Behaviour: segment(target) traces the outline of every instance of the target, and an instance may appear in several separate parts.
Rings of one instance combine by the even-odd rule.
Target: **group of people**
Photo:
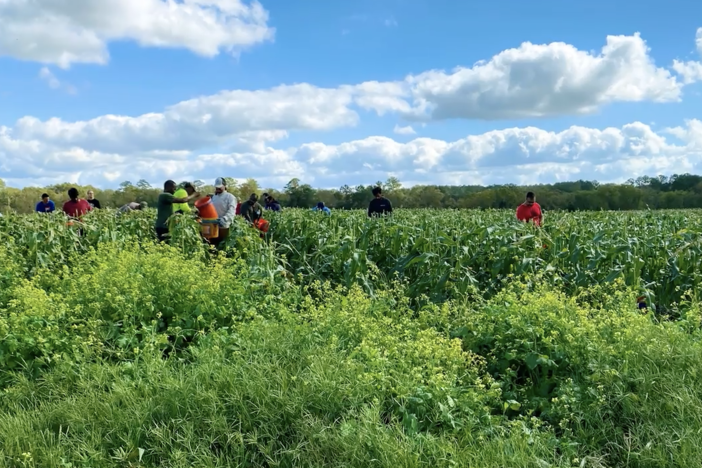
[[[88,191],[88,200],[79,197],[79,191],[75,188],[71,188],[68,192],[69,200],[64,203],[61,210],[69,217],[78,219],[91,210],[101,208],[99,201],[95,199],[93,191]],[[39,213],[53,213],[56,209],[55,203],[51,200],[49,195],[45,193],[41,195],[41,200],[36,204],[35,211]]]
[[[218,236],[210,241],[216,245],[223,243],[229,236],[230,227],[236,215],[241,216],[251,225],[258,227],[263,215],[264,208],[260,205],[256,194],[251,194],[248,200],[238,204],[236,197],[227,190],[226,178],[220,177],[215,180],[215,192],[209,196],[217,214]],[[188,214],[194,211],[188,203],[201,197],[192,183],[184,182],[179,188],[174,180],[167,180],[164,185],[164,190],[158,197],[155,229],[158,240],[165,240],[169,232],[169,220],[174,213]],[[71,218],[79,219],[88,212],[102,207],[91,189],[87,193],[87,199],[80,199],[77,188],[72,188],[68,191],[69,199],[63,204],[62,211]],[[517,219],[524,222],[532,222],[537,226],[542,226],[543,214],[533,192],[528,192],[523,203],[516,210]],[[370,218],[393,213],[392,203],[383,196],[381,187],[375,187],[372,192],[374,197],[369,204],[367,213]],[[45,192],[34,209],[41,213],[53,213],[56,209],[56,205]],[[265,210],[281,211],[281,204],[269,193],[264,193]],[[145,209],[148,205],[144,202],[140,203],[131,202],[118,209],[120,213]],[[312,210],[331,216],[331,211],[321,200]]]
[[[372,190],[373,198],[369,204],[368,211],[368,216],[371,217],[380,216],[392,213],[393,210],[391,202],[383,196],[381,187],[377,187]],[[326,206],[324,202],[320,201],[312,210],[313,211],[322,213],[326,215],[331,215],[331,209]]]
[[[221,177],[216,179],[214,185],[215,189],[214,193],[208,196],[217,214],[218,236],[209,241],[215,245],[221,245],[229,236],[229,232],[235,216],[241,216],[252,225],[257,226],[262,217],[263,208],[258,202],[257,194],[251,194],[248,200],[242,203],[238,203],[236,197],[228,191],[226,179]],[[174,213],[187,214],[193,211],[188,202],[199,199],[201,195],[191,183],[185,182],[179,188],[174,180],[167,180],[164,185],[164,191],[158,196],[155,230],[158,238],[162,241],[166,239],[170,229],[169,220]],[[267,208],[276,211],[280,211],[280,204],[268,194],[264,194]]]
[[[75,218],[79,218],[90,211],[102,208],[100,201],[94,197],[94,190],[88,190],[86,194],[86,199],[79,198],[79,192],[75,187],[68,190],[69,200],[64,203],[61,210],[70,217]],[[35,205],[35,211],[39,213],[52,213],[56,211],[56,207],[54,202],[47,193],[41,195],[41,200]],[[117,210],[121,213],[137,210],[143,210],[149,206],[146,202],[137,203],[131,201]]]

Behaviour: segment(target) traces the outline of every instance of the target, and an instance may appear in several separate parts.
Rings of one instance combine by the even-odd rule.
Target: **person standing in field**
[[[186,198],[190,196],[196,192],[195,187],[189,182],[184,182],[178,190],[174,194],[175,198],[179,199]],[[173,213],[188,214],[192,212],[192,210],[188,203],[173,203]]]
[[[79,198],[79,191],[75,188],[71,188],[68,192],[69,200],[63,204],[63,212],[71,218],[79,219],[88,212],[92,210],[91,205],[84,199]]]
[[[218,237],[211,240],[212,244],[219,246],[228,238],[231,225],[236,215],[237,199],[233,194],[227,191],[226,179],[222,177],[215,179],[215,194],[211,197],[213,205],[217,212],[219,228],[219,233]]]
[[[375,187],[372,191],[374,198],[370,203],[368,209],[368,216],[371,217],[384,215],[391,214],[393,210],[391,202],[387,199],[382,196],[382,191],[381,187]]]
[[[241,204],[240,211],[240,215],[246,219],[248,223],[253,225],[257,220],[261,218],[263,210],[261,206],[258,202],[258,197],[256,194],[252,194],[247,201]]]
[[[41,201],[38,202],[35,207],[35,211],[39,213],[51,213],[55,211],[55,204],[50,198],[48,194],[44,193],[41,197]]]
[[[533,192],[528,192],[524,203],[519,206],[516,211],[516,216],[519,221],[528,223],[531,221],[536,226],[541,226],[543,218],[541,207],[535,200],[535,196]]]
[[[167,180],[164,184],[164,191],[159,195],[157,205],[157,215],[155,225],[155,230],[159,241],[164,241],[169,231],[168,222],[169,219],[173,213],[173,204],[187,203],[192,200],[199,197],[199,193],[196,192],[185,198],[177,198],[174,196],[177,187],[175,182],[171,180]]]
[[[316,206],[312,208],[312,210],[317,212],[321,212],[327,215],[331,215],[331,210],[327,207],[326,207],[324,203],[320,201],[321,202],[318,202]]]
[[[99,201],[100,200],[95,199],[94,196],[94,191],[92,190],[88,190],[86,195],[87,197],[87,201],[91,206],[92,209],[101,209],[101,205]]]

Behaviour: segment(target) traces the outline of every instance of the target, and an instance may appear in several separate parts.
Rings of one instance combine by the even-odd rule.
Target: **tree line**
[[[534,191],[543,209],[575,211],[702,208],[702,176],[688,174],[671,176],[645,177],[630,180],[622,184],[601,184],[596,181],[578,181],[526,186],[508,185],[480,186],[450,186],[428,185],[403,187],[400,181],[393,177],[384,182],[352,187],[346,185],[338,189],[317,189],[294,178],[281,190],[262,188],[253,178],[237,184],[232,178],[229,189],[240,200],[248,198],[251,193],[269,193],[280,202],[283,207],[295,207],[310,208],[320,201],[333,209],[362,209],[367,207],[373,187],[380,186],[396,208],[432,208],[495,209],[514,208],[523,201],[526,191]],[[77,187],[83,198],[89,189],[93,191],[103,207],[119,207],[130,202],[145,202],[154,207],[162,187],[155,187],[143,180],[136,183],[124,182],[116,189],[109,189],[65,183],[42,187],[27,187],[20,189],[8,187],[0,179],[0,213],[31,213],[43,193],[49,194],[59,207],[67,198],[68,188]],[[212,193],[215,189],[198,180],[193,184],[203,193]]]

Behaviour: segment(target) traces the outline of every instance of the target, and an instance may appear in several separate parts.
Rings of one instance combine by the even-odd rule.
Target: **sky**
[[[534,184],[583,179],[615,183],[645,175],[702,172],[702,14],[693,0],[621,0],[617,1],[499,0],[488,2],[441,0],[0,0],[0,178],[15,188],[65,182],[109,188],[144,179],[157,186],[167,179],[214,181],[215,177],[256,178],[264,187],[281,188],[294,177],[321,189],[353,186],[396,177],[404,184]]]

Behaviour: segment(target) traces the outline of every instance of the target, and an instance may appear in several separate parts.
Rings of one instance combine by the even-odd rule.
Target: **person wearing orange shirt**
[[[541,207],[535,200],[535,196],[533,192],[528,192],[526,195],[526,199],[524,203],[519,206],[516,211],[516,215],[517,219],[523,222],[527,222],[533,221],[535,226],[541,226],[543,218]]]

